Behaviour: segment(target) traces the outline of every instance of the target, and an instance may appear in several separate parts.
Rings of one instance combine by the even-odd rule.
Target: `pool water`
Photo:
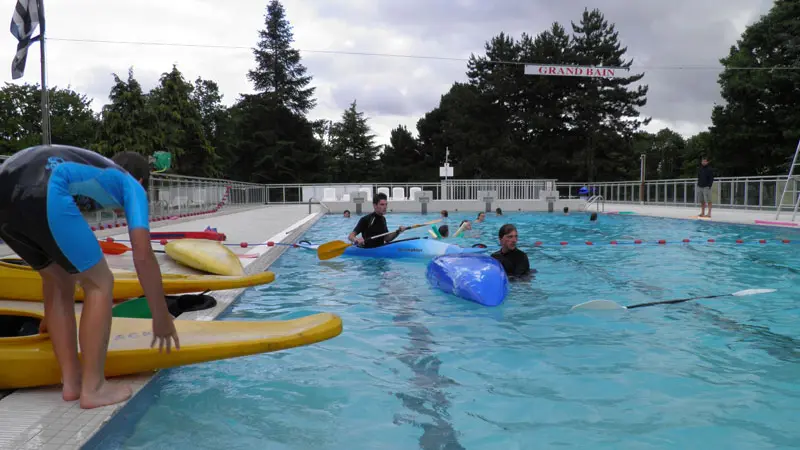
[[[166,370],[116,416],[92,442],[99,448],[154,449],[413,449],[545,449],[563,446],[598,449],[668,448],[703,449],[789,448],[800,443],[800,317],[800,260],[795,243],[756,243],[757,239],[800,239],[796,230],[633,216],[602,215],[592,224],[586,214],[509,213],[502,217],[488,217],[463,244],[484,243],[497,250],[497,230],[505,222],[517,225],[521,244],[538,272],[531,280],[514,283],[504,305],[490,309],[432,289],[425,280],[426,261],[340,258],[320,262],[313,251],[290,248],[270,269],[278,276],[273,284],[247,290],[220,320],[282,320],[325,311],[341,315],[345,329],[339,337],[310,347]],[[622,311],[570,312],[570,306],[592,299],[610,299],[622,304],[733,292],[753,288],[777,288],[775,293],[744,297],[728,297]],[[315,243],[344,238],[358,220],[326,215],[303,238]],[[431,215],[388,214],[389,228],[431,220]],[[451,213],[451,227],[474,215]],[[424,236],[427,229],[416,229],[405,236]],[[623,240],[642,239],[641,245],[622,244]]]

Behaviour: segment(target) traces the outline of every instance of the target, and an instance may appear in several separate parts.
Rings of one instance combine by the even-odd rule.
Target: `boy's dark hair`
[[[137,180],[141,180],[141,183],[147,188],[150,176],[150,165],[147,157],[132,151],[126,151],[115,154],[112,159],[112,161],[121,167]]]
[[[593,212],[590,217],[590,221],[596,221],[598,216],[596,212]]]
[[[373,199],[373,204],[376,205],[381,201],[379,200],[386,200],[388,203],[388,199],[387,195],[381,192],[381,193],[376,194],[374,198]]]
[[[343,211],[343,214],[348,213],[349,213],[351,212],[347,209]]]
[[[481,214],[486,214],[483,212],[479,212],[476,217],[477,218],[479,218]]]
[[[441,210],[441,212],[440,212],[443,217],[449,217],[449,214],[447,210]]]
[[[512,224],[504,224],[499,230],[498,234],[500,239],[501,239],[506,235],[511,233],[512,232],[517,230],[515,226]]]
[[[496,213],[497,214],[503,215],[502,214],[502,210],[499,206],[498,209],[497,207],[495,211]]]
[[[566,205],[563,209],[563,212],[566,213],[570,210],[569,209]]]
[[[443,237],[448,237],[449,233],[449,226],[447,225],[443,225],[438,228],[439,234]]]

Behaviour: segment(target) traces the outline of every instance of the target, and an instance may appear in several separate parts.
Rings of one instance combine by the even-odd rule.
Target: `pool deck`
[[[782,209],[779,219],[775,219],[776,211],[769,211],[749,210],[712,207],[712,217],[708,222],[716,222],[755,225],[775,227],[796,228],[800,229],[800,211],[794,221],[791,221],[792,213],[792,207]],[[605,214],[616,212],[633,212],[638,215],[691,220],[696,220],[700,212],[700,207],[686,207],[612,203],[605,203]],[[781,225],[764,224],[756,223],[757,220],[768,222],[781,222]],[[597,207],[593,204],[585,211],[588,213],[597,211]],[[602,205],[599,210],[603,212]]]
[[[84,444],[123,407],[125,403],[83,411],[77,401],[66,402],[61,399],[61,386],[48,387],[16,390],[10,393],[0,391],[0,449],[78,449]],[[227,243],[295,242],[323,215],[315,205],[310,215],[308,204],[225,209],[215,214],[152,224],[152,228],[161,231],[203,231],[208,225],[227,235]],[[236,253],[255,254],[258,258],[242,258],[247,274],[265,271],[289,246],[258,246],[245,249],[232,247]],[[217,306],[208,310],[182,314],[177,320],[212,320],[225,310],[246,289],[234,289],[210,293],[217,301]],[[135,395],[151,380],[155,373],[150,372],[139,375],[115,378],[110,381],[131,383]],[[165,254],[157,254],[163,273],[197,273],[171,261]],[[106,256],[111,268],[134,270],[130,254]],[[98,237],[112,237],[124,240],[128,239],[126,228],[97,231]],[[0,256],[14,255],[6,246],[0,246]],[[0,306],[9,306],[20,303],[0,299]],[[154,249],[161,249],[161,245],[154,241]],[[280,274],[276,274],[275,284],[280,282]],[[77,303],[75,311],[80,311],[81,304]]]

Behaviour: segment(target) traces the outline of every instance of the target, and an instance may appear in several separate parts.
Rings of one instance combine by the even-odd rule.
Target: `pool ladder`
[[[586,211],[593,205],[595,205],[598,212],[600,212],[600,208],[602,204],[602,211],[605,212],[605,198],[601,195],[595,195],[589,198],[588,198],[584,206],[583,210]]]
[[[799,165],[798,161],[798,153],[800,153],[800,140],[798,142],[783,191],[780,198],[776,213],[775,220],[778,220],[780,216],[786,194],[791,183],[792,187],[791,191],[793,195],[794,205],[791,221],[794,222],[800,203],[800,196],[797,191],[796,186],[796,182],[799,177],[798,175],[794,173],[794,168]]]

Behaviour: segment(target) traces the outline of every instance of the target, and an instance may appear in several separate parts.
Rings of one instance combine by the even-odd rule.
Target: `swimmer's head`
[[[563,209],[563,213],[566,214],[570,213],[569,212],[569,208],[565,206]]]
[[[482,222],[485,218],[485,213],[483,212],[479,212],[477,216],[477,222]]]
[[[447,210],[443,210],[441,211],[441,215],[443,218],[447,218],[449,215],[448,211]]]
[[[448,225],[443,225],[438,228],[439,233],[441,237],[448,237],[449,235],[449,229]]]
[[[518,237],[518,233],[516,227],[512,224],[504,224],[499,230],[498,235],[501,245],[504,249],[508,250],[512,250],[516,248]]]
[[[598,216],[596,212],[595,212],[590,215],[590,221],[596,221]]]
[[[150,172],[150,163],[146,157],[138,153],[131,151],[126,151],[115,154],[112,158],[113,162],[120,166],[138,181],[147,189],[149,184]]]
[[[351,212],[349,210],[345,210],[343,214],[343,217],[347,218],[351,217]]]
[[[495,211],[497,216],[499,216],[503,215],[502,209],[498,207]]]
[[[466,230],[472,230],[471,223],[469,220],[463,220],[460,225],[460,227],[463,226],[463,229]]]

